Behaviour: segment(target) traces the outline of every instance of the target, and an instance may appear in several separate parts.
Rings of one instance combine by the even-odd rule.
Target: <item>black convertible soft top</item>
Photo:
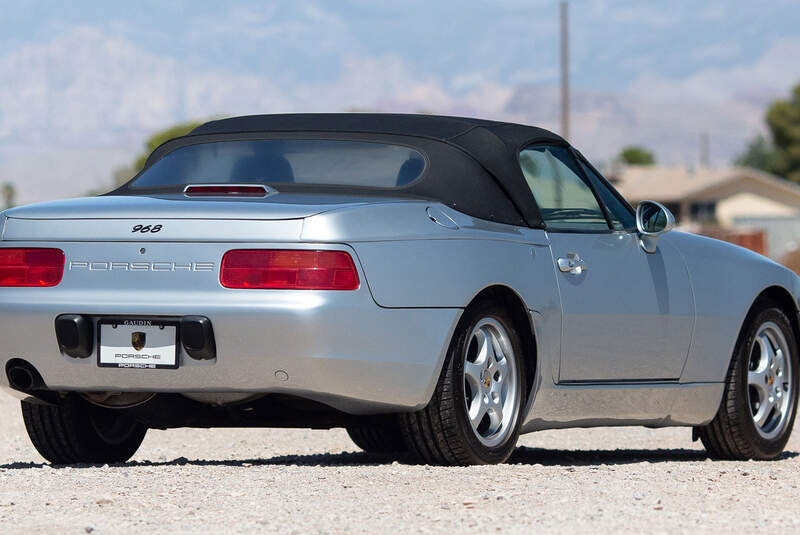
[[[519,164],[519,151],[526,145],[537,143],[568,145],[565,140],[552,132],[536,127],[479,119],[417,114],[328,113],[324,114],[284,114],[244,116],[211,121],[196,128],[189,135],[169,141],[154,151],[148,159],[145,169],[176,148],[194,143],[264,135],[288,134],[292,135],[311,134],[327,137],[346,135],[389,140],[395,136],[419,140],[417,144],[432,160],[431,170],[420,180],[398,189],[397,193],[432,198],[474,216],[499,222],[539,227],[543,224],[533,196],[524,179]],[[126,185],[113,193],[132,193]]]
[[[341,131],[421,136],[452,142],[469,150],[477,148],[472,139],[464,136],[471,130],[475,129],[489,132],[504,142],[515,147],[533,142],[565,143],[563,138],[547,130],[536,127],[481,119],[420,114],[360,113],[319,113],[315,114],[276,114],[243,116],[210,121],[194,129],[191,135],[245,132],[284,131],[310,131],[333,132]]]

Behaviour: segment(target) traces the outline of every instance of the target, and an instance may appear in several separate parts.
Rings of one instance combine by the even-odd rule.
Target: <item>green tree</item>
[[[178,124],[157,132],[150,136],[145,142],[145,151],[138,155],[130,165],[122,166],[113,170],[112,175],[113,183],[115,187],[122,185],[142,170],[146,161],[148,156],[159,146],[163,143],[173,138],[188,134],[192,130],[203,123],[200,122],[187,122]]]
[[[14,207],[15,194],[16,194],[14,185],[9,182],[5,182],[2,187],[2,192],[5,204],[6,209]]]
[[[759,134],[748,145],[744,153],[743,153],[735,159],[735,164],[737,165],[755,168],[769,172],[774,172],[775,168],[776,158],[774,149],[770,141],[764,135]]]
[[[774,153],[773,172],[795,182],[800,182],[800,82],[792,89],[792,94],[788,100],[778,100],[772,103],[766,112],[766,122],[771,134],[774,147]]]
[[[619,155],[619,159],[623,162],[629,165],[651,165],[655,164],[655,158],[653,152],[641,146],[628,146],[623,148]]]
[[[791,97],[787,100],[776,100],[768,108],[765,116],[765,120],[769,131],[769,137],[759,135],[750,142],[744,152],[734,160],[736,164],[748,166],[763,170],[796,182],[800,182],[800,83],[793,88]]]

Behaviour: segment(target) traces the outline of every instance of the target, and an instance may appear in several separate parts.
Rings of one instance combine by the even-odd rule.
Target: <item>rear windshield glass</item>
[[[392,188],[407,185],[421,175],[425,167],[425,159],[418,151],[403,146],[372,142],[336,140],[249,140],[245,141],[223,141],[190,145],[172,151],[140,174],[130,185],[135,188],[154,188],[188,184],[219,183],[263,183],[267,184],[298,183]]]

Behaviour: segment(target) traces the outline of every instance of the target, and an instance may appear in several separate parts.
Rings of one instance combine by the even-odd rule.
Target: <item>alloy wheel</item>
[[[515,428],[518,415],[521,393],[518,386],[516,363],[511,342],[508,334],[500,322],[489,316],[478,321],[471,333],[466,348],[464,367],[464,389],[467,414],[473,431],[480,442],[487,447],[493,447],[504,443]]]
[[[779,435],[784,429],[791,416],[793,391],[792,382],[792,369],[787,340],[779,326],[772,322],[765,322],[760,326],[753,339],[749,355],[747,380],[748,388],[748,400],[751,413],[757,431],[764,439],[771,439]]]

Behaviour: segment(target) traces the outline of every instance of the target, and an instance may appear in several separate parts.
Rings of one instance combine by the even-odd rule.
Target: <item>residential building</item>
[[[755,169],[742,167],[709,168],[703,167],[655,166],[624,166],[609,173],[609,179],[632,204],[648,199],[660,202],[668,207],[675,215],[679,228],[724,239],[751,248],[778,260],[800,247],[800,185]]]

